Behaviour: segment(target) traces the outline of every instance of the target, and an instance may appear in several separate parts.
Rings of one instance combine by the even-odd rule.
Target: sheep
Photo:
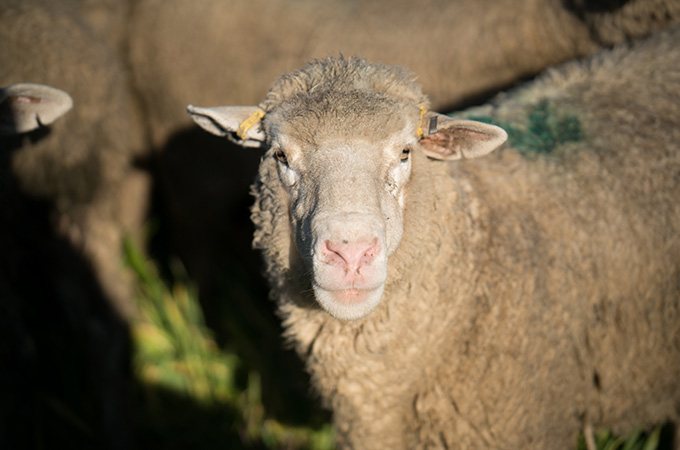
[[[0,380],[3,397],[8,399],[0,408],[0,417],[12,417],[0,431],[0,447],[14,448],[29,441],[59,442],[72,448],[130,448],[129,380],[129,337],[127,321],[133,313],[132,289],[121,266],[121,241],[124,230],[136,231],[143,221],[144,193],[149,184],[146,174],[134,167],[134,160],[144,148],[144,136],[122,64],[111,48],[94,34],[71,1],[39,0],[3,0],[0,5],[0,86],[9,86],[2,90],[0,152],[0,311],[8,312],[1,322],[11,321],[9,339],[0,340],[0,366],[14,368],[15,381]],[[63,422],[57,419],[64,412],[75,420]]]
[[[27,442],[30,434],[25,425],[31,422],[31,409],[27,400],[31,396],[33,381],[25,381],[35,362],[34,345],[21,314],[22,303],[15,287],[18,269],[25,257],[12,257],[35,251],[41,245],[33,242],[33,235],[24,240],[25,233],[20,233],[21,228],[36,227],[35,216],[20,214],[27,206],[14,195],[14,186],[8,178],[5,160],[6,156],[3,152],[0,156],[0,221],[0,246],[2,250],[0,258],[0,343],[0,366],[12,370],[3,370],[0,376],[0,388],[3,394],[3,401],[0,407],[0,444],[5,448],[18,447],[20,442]],[[68,112],[72,106],[72,100],[68,93],[50,86],[26,83],[0,88],[0,135],[5,136],[29,132],[52,123]]]
[[[271,293],[291,344],[305,361],[314,388],[331,411],[340,446],[351,448],[567,448],[575,446],[579,430],[606,427],[621,433],[678,419],[680,364],[680,202],[680,78],[680,28],[675,27],[644,41],[550,70],[529,85],[499,96],[489,104],[448,117],[434,113],[408,70],[364,62],[361,58],[326,58],[278,79],[258,107],[187,107],[191,116],[204,130],[265,151],[253,189],[254,246],[263,252]],[[509,143],[493,153],[507,135]]]
[[[69,93],[50,86],[30,83],[21,83],[0,89],[0,142],[3,150],[0,154],[0,260],[0,366],[9,368],[0,377],[0,389],[4,399],[0,408],[0,447],[15,448],[35,439],[56,440],[73,448],[90,447],[94,443],[103,448],[129,448],[129,425],[124,407],[126,398],[127,326],[111,308],[110,300],[102,290],[88,260],[55,230],[51,222],[52,206],[50,202],[25,194],[11,169],[12,152],[21,150],[24,139],[49,139],[49,126],[69,112],[74,105]],[[76,431],[70,425],[54,431],[54,405],[82,420],[81,428]],[[95,413],[94,417],[81,417],[83,405]],[[73,384],[83,384],[80,389],[64,388]]]
[[[150,187],[148,176],[133,165],[134,160],[143,155],[145,144],[141,118],[135,108],[123,65],[108,46],[93,34],[71,2],[40,0],[5,0],[0,7],[0,16],[4,24],[0,32],[0,59],[13,62],[0,66],[0,87],[23,82],[39,83],[55,87],[69,93],[76,107],[50,129],[50,134],[36,139],[5,138],[2,147],[12,150],[11,169],[26,195],[47,199],[53,203],[55,225],[72,243],[75,248],[80,248],[94,266],[121,317],[129,317],[132,313],[130,293],[119,267],[121,239],[125,229],[134,234],[141,228],[146,208],[146,192]]]

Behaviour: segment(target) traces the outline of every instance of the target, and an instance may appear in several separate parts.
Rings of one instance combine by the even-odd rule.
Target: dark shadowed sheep
[[[0,6],[0,14],[3,24],[0,30],[0,59],[9,63],[0,65],[0,87],[27,82],[48,85],[67,92],[76,106],[63,119],[54,124],[48,132],[39,130],[24,138],[4,138],[1,151],[10,152],[9,167],[25,194],[49,200],[54,205],[53,216],[54,226],[91,261],[103,285],[123,317],[131,313],[130,295],[119,268],[121,239],[124,230],[137,232],[143,219],[149,182],[144,173],[133,167],[134,158],[142,153],[144,145],[141,119],[134,108],[124,68],[111,48],[93,34],[70,1],[6,0]]]
[[[8,449],[57,444],[70,448],[127,449],[131,444],[129,400],[129,338],[126,320],[132,313],[130,290],[121,266],[121,241],[124,230],[136,231],[142,222],[147,177],[133,166],[134,159],[143,146],[141,126],[132,104],[124,68],[108,45],[96,37],[70,1],[43,0],[3,0],[0,4],[0,126],[0,354],[0,395],[0,447]]]

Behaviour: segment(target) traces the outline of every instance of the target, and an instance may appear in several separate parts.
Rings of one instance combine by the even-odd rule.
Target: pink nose
[[[376,257],[380,251],[380,244],[377,238],[375,238],[369,242],[363,241],[351,242],[343,241],[333,242],[329,240],[325,241],[322,250],[323,254],[327,257],[327,262],[332,265],[337,265],[343,267],[348,273],[357,273],[362,266],[369,265]]]

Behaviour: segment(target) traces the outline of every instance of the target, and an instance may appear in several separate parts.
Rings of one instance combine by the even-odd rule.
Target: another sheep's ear
[[[476,158],[486,155],[504,143],[507,138],[507,134],[502,128],[492,125],[474,121],[456,119],[443,115],[429,112],[424,118],[423,123],[424,135],[420,141],[422,151],[431,158],[442,160],[452,160]]]
[[[64,91],[46,85],[30,83],[20,83],[0,88],[0,135],[14,135],[32,131],[42,126],[50,124],[62,116],[72,108],[73,101],[69,94]]]
[[[227,106],[205,108],[188,105],[187,110],[194,121],[200,126],[207,131],[218,136],[227,137],[233,141],[245,147],[262,147],[265,140],[265,135],[261,127],[261,120],[265,113],[258,107],[254,106],[237,107]]]

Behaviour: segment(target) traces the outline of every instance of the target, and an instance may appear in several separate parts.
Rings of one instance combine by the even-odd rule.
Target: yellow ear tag
[[[261,120],[264,115],[262,111],[258,109],[250,116],[246,120],[241,123],[237,132],[237,136],[241,139],[246,140],[245,135],[248,130],[258,122]]]
[[[420,111],[419,120],[419,125],[417,131],[417,135],[421,138],[424,134],[422,127],[423,125],[423,119],[425,115],[427,112],[426,108],[423,106],[419,106]]]

